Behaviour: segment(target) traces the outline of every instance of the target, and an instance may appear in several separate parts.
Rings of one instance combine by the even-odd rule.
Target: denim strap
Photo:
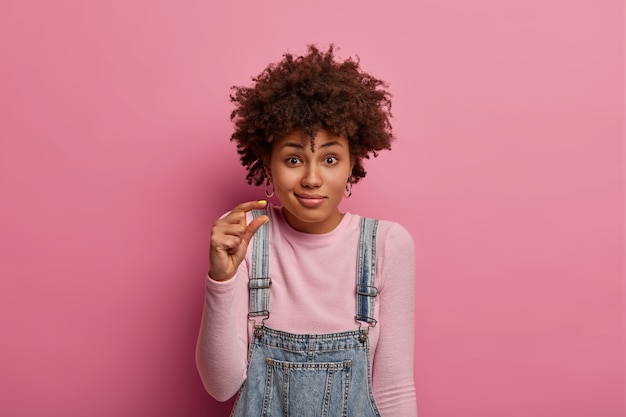
[[[264,223],[257,231],[253,239],[252,258],[249,280],[249,316],[269,316],[269,305],[271,280],[269,276],[269,228],[268,223]],[[267,214],[265,210],[252,210],[252,216],[255,218],[261,215]]]
[[[355,319],[358,321],[365,321],[372,327],[376,325],[376,321],[374,318],[374,308],[375,298],[378,294],[378,290],[375,286],[376,262],[376,237],[378,224],[378,220],[367,218],[361,218],[357,264],[356,305],[356,314]]]

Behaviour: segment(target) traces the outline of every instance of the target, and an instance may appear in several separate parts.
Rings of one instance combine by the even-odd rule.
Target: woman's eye
[[[299,163],[299,159],[295,157],[290,157],[286,159],[287,164],[291,165],[295,165]]]
[[[325,163],[329,165],[333,165],[333,164],[337,163],[337,158],[333,156],[329,156],[325,158]]]

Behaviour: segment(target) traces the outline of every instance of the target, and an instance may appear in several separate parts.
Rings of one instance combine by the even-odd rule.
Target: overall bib
[[[263,321],[255,323],[249,350],[247,378],[241,388],[231,416],[236,417],[338,417],[342,416],[363,417],[380,417],[372,392],[368,330],[376,324],[374,318],[374,298],[378,294],[375,285],[377,220],[362,218],[360,230],[356,284],[356,296],[357,308],[355,319],[359,326],[358,330],[326,334],[294,334],[272,329],[264,325]],[[269,317],[269,297],[271,282],[269,275],[269,254],[268,225],[264,224],[254,238],[249,286],[250,292],[250,317]],[[265,213],[260,210],[254,210],[253,217]],[[360,322],[364,322],[368,325],[362,330]]]

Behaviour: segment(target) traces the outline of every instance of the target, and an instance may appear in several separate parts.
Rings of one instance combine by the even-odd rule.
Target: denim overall
[[[374,299],[378,293],[375,287],[377,220],[362,218],[359,239],[356,291],[357,309],[355,319],[359,326],[358,330],[327,334],[294,334],[272,329],[264,325],[263,321],[255,323],[249,352],[247,380],[243,384],[231,415],[233,417],[328,417],[342,416],[363,417],[380,417],[371,389],[370,356],[368,329],[376,325],[374,318]],[[269,297],[271,282],[269,275],[269,255],[268,225],[264,224],[254,238],[249,286],[250,292],[250,318],[261,317],[265,320],[269,315]],[[254,210],[253,217],[265,213],[260,210]],[[361,329],[361,322],[366,322],[368,327]]]

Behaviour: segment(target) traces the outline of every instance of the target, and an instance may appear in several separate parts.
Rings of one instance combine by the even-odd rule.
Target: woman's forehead
[[[304,134],[300,131],[294,131],[273,142],[273,151],[287,147],[297,149],[305,149],[310,148],[313,153],[315,150],[337,146],[340,147],[348,147],[348,142],[345,137],[333,134],[326,130],[319,130],[312,139],[310,136]]]

